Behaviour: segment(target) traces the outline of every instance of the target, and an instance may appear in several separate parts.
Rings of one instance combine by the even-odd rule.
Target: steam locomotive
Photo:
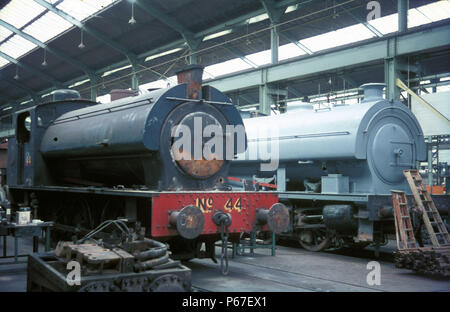
[[[387,239],[387,234],[395,232],[393,218],[391,190],[400,190],[412,194],[403,175],[403,170],[417,167],[417,162],[426,160],[426,146],[422,130],[417,120],[410,110],[400,102],[385,100],[382,96],[383,84],[367,84],[362,86],[364,90],[364,101],[354,105],[343,105],[314,109],[313,105],[304,103],[284,114],[272,116],[244,119],[248,142],[248,147],[245,153],[240,153],[232,163],[230,176],[275,184],[281,199],[287,202],[291,208],[291,221],[288,236],[297,239],[304,248],[314,251],[319,251],[331,246],[366,246],[370,243],[383,244]],[[268,166],[272,159],[279,161],[274,167],[262,171],[261,164]],[[267,156],[274,151],[279,151],[278,155]]]
[[[58,231],[80,235],[104,221],[121,217],[139,221],[146,230],[146,236],[169,243],[173,259],[208,258],[214,259],[214,242],[229,237],[229,241],[237,242],[241,233],[258,230],[280,232],[288,226],[288,212],[275,193],[231,192],[227,186],[230,161],[224,155],[234,155],[246,149],[246,139],[239,145],[238,133],[227,130],[243,125],[240,114],[225,95],[216,89],[202,85],[202,66],[193,65],[178,72],[178,85],[137,96],[119,99],[106,104],[99,104],[81,98],[76,91],[56,91],[52,102],[41,104],[16,112],[12,119],[17,134],[8,141],[8,186],[13,207],[30,206],[34,217],[55,222]],[[210,140],[230,138],[236,143],[227,144],[225,148],[211,147]],[[203,153],[195,158],[189,146],[197,146]],[[213,127],[225,130],[220,134],[207,131]],[[183,146],[176,145],[180,138],[185,138]]]

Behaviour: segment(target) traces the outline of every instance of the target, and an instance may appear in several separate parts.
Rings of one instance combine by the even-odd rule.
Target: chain
[[[222,244],[221,259],[220,266],[221,272],[223,275],[227,275],[229,270],[228,259],[228,254],[227,250],[228,246],[228,226],[225,226],[225,222],[221,222],[221,236]],[[225,265],[224,267],[224,263],[225,261]]]

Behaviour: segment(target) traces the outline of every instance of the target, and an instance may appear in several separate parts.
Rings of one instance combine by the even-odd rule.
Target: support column
[[[440,79],[441,78],[433,78],[435,79],[430,79],[430,83],[435,84],[439,83]],[[432,93],[436,93],[437,91],[437,86],[435,85],[433,86],[432,87]]]
[[[98,81],[98,78],[95,76],[90,76],[90,81],[91,89],[90,87],[91,95],[91,100],[95,102],[97,101],[98,89],[97,85]]]
[[[190,51],[189,49],[190,56],[189,54],[188,60],[189,64],[197,64],[198,62],[198,56],[196,52],[197,52],[199,46],[202,41],[203,38],[186,38],[186,42],[189,47]]]
[[[409,0],[398,0],[398,30],[399,32],[403,32],[407,31],[408,26],[408,19],[407,21],[408,14]]]
[[[386,89],[386,99],[389,100],[396,100],[396,101],[400,100],[400,89],[396,85],[396,79],[400,77],[399,59],[396,55],[397,49],[397,37],[392,37],[388,42],[388,55],[385,59],[384,64],[385,79]]]
[[[259,114],[269,116],[271,112],[271,97],[268,91],[268,89],[269,89],[267,84],[264,84],[259,86]]]
[[[136,91],[139,91],[139,78],[135,71],[134,72],[132,78],[132,89]],[[133,69],[134,71],[134,68]]]
[[[274,64],[278,63],[279,59],[278,51],[279,47],[279,40],[278,27],[275,27],[271,28],[271,63]],[[274,25],[273,23],[272,26]]]
[[[433,184],[433,174],[432,170],[433,166],[432,161],[433,163],[432,146],[432,136],[428,136],[428,145],[427,143],[428,151],[428,184],[430,187],[431,188]]]

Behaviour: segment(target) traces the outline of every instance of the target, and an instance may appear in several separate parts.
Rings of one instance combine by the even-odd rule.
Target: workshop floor
[[[355,251],[344,250],[316,253],[297,248],[295,244],[285,244],[277,247],[276,257],[271,257],[269,249],[256,249],[254,255],[237,256],[229,261],[229,274],[225,276],[220,275],[220,265],[214,263],[208,259],[198,259],[189,261],[185,264],[192,269],[193,285],[197,291],[211,291],[224,292],[235,291],[258,292],[270,291],[281,292],[342,291],[348,292],[361,291],[395,291],[418,292],[428,291],[435,292],[445,291],[450,293],[450,280],[440,278],[418,275],[408,270],[395,268],[390,253],[382,252],[379,260],[381,271],[380,279],[381,285],[368,285],[366,281],[370,271],[367,267],[368,262],[375,260],[372,250]],[[26,264],[0,264],[0,292],[22,292],[26,290]],[[32,244],[31,240],[22,239],[19,244],[20,253],[25,253],[32,250]],[[8,238],[8,254],[13,255],[13,238]],[[14,259],[0,259],[0,263],[13,260]],[[1,251],[4,243],[0,241]],[[389,247],[382,250],[389,251]]]

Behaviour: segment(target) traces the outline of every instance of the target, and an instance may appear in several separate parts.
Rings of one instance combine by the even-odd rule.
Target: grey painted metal
[[[38,99],[38,96],[35,91],[34,91],[27,87],[23,84],[22,83],[18,83],[16,80],[7,78],[1,75],[0,76],[1,80],[13,86],[26,92],[33,100]]]
[[[278,54],[279,48],[279,40],[278,27],[274,26],[273,26],[270,31],[271,37],[271,63],[273,64],[278,63],[279,57],[279,52]]]
[[[431,186],[433,185],[433,154],[431,144],[432,140],[432,136],[428,136],[428,145],[430,145],[428,148],[428,185]]]
[[[271,41],[271,63],[273,64],[278,63],[279,55],[278,57],[279,40],[279,36],[277,24],[279,23],[281,18],[284,13],[284,9],[282,6],[281,8],[276,6],[276,2],[272,0],[261,0],[262,3],[270,19],[272,28],[270,29]]]
[[[396,79],[401,77],[400,69],[402,61],[397,55],[397,38],[393,37],[388,40],[387,45],[387,56],[384,61],[384,69],[386,88],[386,98],[393,100],[400,100],[400,90],[396,84]]]
[[[262,14],[266,12],[264,8],[250,13],[248,13],[240,16],[228,21],[196,33],[195,37],[198,39],[205,37],[207,35],[227,29],[231,27],[245,27],[248,19]],[[183,38],[169,43],[137,55],[137,59],[141,60],[149,56],[165,51],[182,46],[187,42]],[[308,0],[298,3],[298,0],[284,0],[276,3],[277,7],[286,7],[293,4],[297,4],[302,7],[312,4],[318,0]],[[100,69],[95,72],[100,75],[106,71],[125,66],[130,63],[129,59],[126,59]],[[85,75],[67,81],[67,86],[81,80],[86,79]],[[44,90],[38,93],[40,94],[44,94],[53,90],[53,88]],[[196,56],[195,54],[189,57],[190,61],[196,61]],[[28,99],[24,97],[18,100],[21,101]],[[41,1],[45,5],[50,6],[47,4]]]
[[[98,31],[86,25],[79,21],[75,18],[61,10],[57,8],[50,3],[44,0],[34,0],[35,2],[61,17],[67,21],[81,29],[109,46],[125,55],[129,53],[128,49],[109,38]]]
[[[413,54],[431,49],[444,48],[450,45],[450,36],[447,35],[450,31],[450,25],[440,25],[442,26],[424,27],[401,34],[394,34],[390,36],[386,36],[347,46],[333,49],[309,56],[305,56],[256,69],[244,71],[237,74],[232,74],[219,78],[205,81],[205,84],[213,86],[224,92],[229,92],[235,90],[241,90],[255,87],[263,83],[270,83],[300,78],[319,73],[346,67],[354,67],[373,62],[381,61],[389,57],[388,48],[390,41],[393,41],[392,45],[395,46],[397,55]],[[420,46],[417,42],[421,42]]]
[[[283,32],[281,32],[280,31],[279,36],[283,37],[288,40],[292,43],[294,44],[306,53],[310,55],[314,54],[314,52],[309,49],[309,48],[302,44],[298,41],[293,39],[287,34]]]
[[[343,5],[343,10],[347,12],[354,20],[362,24],[370,31],[378,37],[382,37],[383,35],[379,30],[372,25],[366,21],[362,20],[357,17],[349,10],[347,10]]]
[[[40,47],[57,56],[67,62],[77,67],[83,71],[88,75],[92,74],[95,71],[81,62],[56,49],[52,48],[46,44],[19,29],[8,23],[0,19],[0,25],[15,33],[20,36],[29,41]]]
[[[153,17],[181,34],[186,41],[187,42],[194,38],[194,33],[192,32],[175,19],[161,11],[150,2],[136,1],[136,5],[138,6],[148,13]]]
[[[279,199],[293,199],[316,200],[334,201],[355,202],[359,202],[364,203],[369,201],[368,195],[362,195],[340,194],[322,194],[318,193],[298,192],[279,192]]]
[[[403,32],[407,31],[408,27],[408,8],[409,0],[399,0],[397,1],[398,9],[398,30],[399,32]]]
[[[47,74],[29,65],[25,64],[22,62],[0,51],[0,57],[4,58],[10,62],[15,64],[20,67],[38,76],[39,76],[52,83],[54,86],[61,87],[63,86],[63,83],[59,81]]]
[[[403,170],[415,167],[417,161],[426,161],[426,148],[422,130],[416,118],[408,108],[399,102],[393,102],[381,99],[382,85],[378,85],[364,86],[365,99],[360,104],[340,106],[330,109],[312,110],[295,110],[279,115],[256,118],[244,119],[248,142],[248,148],[245,154],[240,154],[232,163],[230,175],[250,179],[255,175],[262,178],[275,176],[277,168],[275,162],[275,169],[263,169],[260,163],[268,163],[266,154],[270,151],[273,159],[278,161],[279,167],[286,167],[286,177],[291,182],[303,183],[306,179],[311,181],[318,180],[330,174],[341,174],[350,178],[349,193],[390,194],[391,189],[409,191],[403,175]]]

